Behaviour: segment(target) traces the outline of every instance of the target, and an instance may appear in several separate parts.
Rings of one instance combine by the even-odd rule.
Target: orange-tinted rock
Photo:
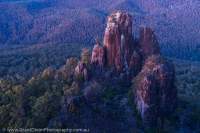
[[[97,42],[94,47],[92,53],[91,63],[97,65],[101,66],[102,68],[105,64],[105,51],[103,47],[102,47],[98,41]]]
[[[158,42],[153,30],[150,28],[146,27],[142,27],[141,26],[140,31],[139,45],[141,49],[141,52],[143,56],[145,59],[149,56],[155,54],[160,54],[160,50]]]
[[[176,107],[177,97],[177,90],[174,84],[175,73],[173,64],[170,63],[158,55],[154,55],[149,57],[148,57],[142,70],[137,76],[134,83],[135,98],[135,102],[138,110],[141,115],[143,122],[146,127],[156,127],[159,118],[163,119],[172,114]]]
[[[104,38],[104,45],[106,52],[106,57],[107,65],[113,67],[115,67],[119,72],[126,68],[129,63],[132,53],[133,42],[132,35],[132,16],[127,13],[121,12],[118,11],[110,15],[108,18],[107,26],[105,31]]]

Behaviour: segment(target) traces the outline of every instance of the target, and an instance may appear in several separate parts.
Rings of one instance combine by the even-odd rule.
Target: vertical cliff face
[[[105,46],[107,56],[106,57],[107,65],[110,66],[115,67],[118,71],[122,71],[124,67],[127,70],[132,53],[133,42],[132,33],[132,16],[127,13],[120,12],[116,12],[116,13],[111,14],[108,18],[107,26],[105,31],[104,40],[104,48]]]
[[[158,42],[156,37],[152,29],[147,27],[141,27],[140,30],[139,45],[141,49],[141,52],[144,58],[147,58],[148,56],[156,54],[160,54],[160,50]]]
[[[137,108],[141,115],[143,120],[144,125],[147,127],[156,127],[159,119],[164,119],[174,111],[176,107],[177,97],[177,91],[174,84],[174,74],[175,74],[174,70],[174,66],[169,62],[164,59],[159,55],[154,55],[147,58],[143,67],[142,71],[136,76],[135,81],[135,101]]]
[[[145,127],[156,127],[157,124],[158,112],[157,112],[159,108],[158,103],[158,89],[156,85],[156,81],[154,75],[152,74],[140,73],[141,75],[137,77],[139,81],[134,82],[136,83],[135,87],[137,87],[135,91],[135,101],[137,109],[141,116],[142,120],[143,123]]]

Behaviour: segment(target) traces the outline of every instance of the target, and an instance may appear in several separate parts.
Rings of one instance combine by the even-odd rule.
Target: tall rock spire
[[[123,70],[128,68],[128,64],[129,64],[132,53],[133,42],[132,33],[132,16],[127,13],[122,12],[118,11],[110,15],[108,18],[107,26],[105,31],[104,40],[104,46],[106,50],[107,58],[106,56],[107,65],[113,67],[114,67],[120,72]]]

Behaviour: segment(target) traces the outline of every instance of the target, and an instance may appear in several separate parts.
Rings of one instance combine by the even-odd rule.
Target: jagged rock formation
[[[148,27],[141,27],[140,30],[140,32],[139,45],[141,49],[140,49],[142,54],[144,58],[147,58],[148,56],[156,54],[160,54],[160,50],[158,42],[154,33],[152,29]]]
[[[125,84],[130,85],[132,78],[135,78],[133,86],[134,96],[134,102],[141,117],[143,121],[145,127],[157,127],[159,120],[163,121],[163,119],[173,112],[176,106],[177,96],[177,92],[176,88],[174,84],[174,76],[175,78],[174,66],[168,61],[162,57],[160,51],[158,42],[154,33],[152,29],[147,27],[141,27],[140,32],[139,42],[133,39],[132,32],[132,17],[127,13],[118,11],[112,14],[108,17],[107,27],[106,28],[104,38],[104,43],[102,47],[98,40],[93,48],[91,60],[88,50],[84,49],[81,56],[81,60],[78,64],[75,70],[75,77],[82,78],[90,82],[88,78],[88,71],[91,75],[90,80],[99,81],[105,84],[105,80],[109,82],[108,84],[118,84],[122,83]],[[91,86],[85,88],[84,94],[87,101],[95,101],[101,89],[96,90]],[[89,71],[90,65],[94,66]],[[101,71],[97,71],[100,66]],[[98,80],[101,78],[103,80]]]
[[[81,61],[80,61],[75,69],[75,75],[76,79],[81,80],[87,80],[88,78],[88,71],[86,65]]]
[[[95,65],[100,65],[98,66],[103,67],[105,64],[105,51],[103,47],[101,46],[99,41],[96,41],[96,43],[93,49],[92,54],[91,63]]]
[[[120,72],[122,72],[123,69],[128,69],[128,67],[132,53],[133,42],[132,33],[132,16],[127,13],[118,12],[111,14],[108,18],[107,26],[105,31],[104,40],[104,46],[106,50],[106,57],[107,65],[110,66],[114,67]]]
[[[160,119],[162,123],[162,120],[175,111],[177,99],[177,91],[175,87],[174,82],[175,73],[173,64],[163,58],[159,55],[152,55],[147,58],[144,65],[142,70],[137,76],[134,83],[135,89],[135,101],[137,108],[141,115],[143,122],[146,127],[156,127],[159,119]]]
[[[134,50],[131,57],[129,65],[129,68],[131,68],[130,71],[133,76],[134,76],[140,71],[142,64],[142,58],[140,54],[135,50]]]

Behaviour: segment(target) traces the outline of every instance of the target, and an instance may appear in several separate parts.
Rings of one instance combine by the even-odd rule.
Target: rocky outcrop
[[[54,78],[55,72],[55,70],[51,67],[49,67],[45,69],[42,74],[41,77],[45,79],[52,78]]]
[[[140,54],[135,50],[136,51],[133,51],[130,61],[129,66],[131,74],[134,76],[140,71],[142,64],[142,58]]]
[[[160,54],[160,50],[158,42],[156,37],[152,29],[148,27],[141,27],[140,30],[139,44],[140,48],[142,54],[145,59],[149,56],[156,54]]]
[[[104,38],[104,45],[106,52],[106,57],[107,65],[111,67],[115,67],[120,73],[123,69],[127,69],[132,53],[133,42],[132,33],[132,16],[127,13],[120,12],[116,12],[116,13],[111,14],[108,18],[107,26],[105,31]]]
[[[86,65],[81,61],[80,61],[75,69],[75,75],[76,79],[81,80],[88,80],[88,71]]]
[[[152,29],[147,27],[141,27],[139,41],[134,40],[132,36],[132,17],[127,13],[118,11],[112,14],[108,17],[107,25],[104,36],[104,43],[102,47],[98,41],[94,47],[92,52],[91,63],[94,67],[92,71],[93,78],[97,80],[101,78],[105,84],[105,79],[114,84],[122,83],[130,86],[131,79],[129,78],[134,78],[134,82],[133,87],[135,103],[138,111],[142,118],[145,127],[153,128],[158,126],[158,121],[161,121],[174,111],[176,107],[177,97],[177,90],[174,84],[174,76],[175,78],[174,66],[168,61],[161,56],[159,45],[156,37]],[[95,99],[98,95],[98,89],[92,89],[92,87],[88,87],[85,91],[85,95],[86,99]],[[84,64],[79,64],[76,69],[77,73],[86,79],[88,74]],[[98,67],[99,65],[102,71],[98,71]]]
[[[100,67],[104,67],[105,63],[105,52],[104,48],[100,45],[99,41],[96,41],[96,43],[93,49],[92,54],[91,63],[95,65],[99,65]]]
[[[141,72],[136,76],[134,84],[135,96],[135,100],[136,106],[138,110],[141,115],[143,122],[146,127],[157,127],[158,122],[159,118],[161,121],[169,115],[175,110],[177,99],[177,91],[174,84],[174,76],[175,78],[174,66],[169,62],[164,59],[159,55],[153,55],[149,57],[148,57],[146,61]]]
[[[90,64],[91,58],[91,54],[89,49],[85,48],[82,49],[81,57],[81,61],[84,65],[88,66]]]

